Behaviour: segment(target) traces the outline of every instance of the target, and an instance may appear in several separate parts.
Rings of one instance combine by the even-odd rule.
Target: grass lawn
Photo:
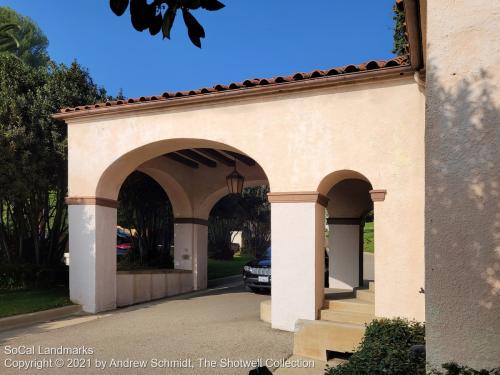
[[[210,280],[230,276],[237,275],[242,273],[243,266],[248,262],[254,258],[250,256],[236,256],[231,260],[226,261],[222,260],[208,259],[208,280]]]
[[[64,287],[56,287],[49,289],[37,289],[27,290],[5,291],[0,290],[0,318],[20,314],[40,311],[63,306],[70,305],[68,289]]]
[[[364,250],[365,252],[374,253],[374,223],[372,222],[366,222],[364,228]]]

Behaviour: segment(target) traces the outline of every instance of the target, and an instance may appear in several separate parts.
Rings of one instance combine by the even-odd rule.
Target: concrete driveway
[[[135,306],[100,315],[77,317],[61,321],[42,324],[23,329],[0,333],[0,374],[39,373],[63,374],[74,373],[108,374],[141,373],[170,374],[247,374],[254,364],[240,362],[245,360],[270,359],[279,361],[290,357],[292,349],[292,333],[272,330],[269,325],[259,320],[259,303],[270,296],[248,293],[239,282],[206,291]],[[30,366],[30,370],[16,370],[13,366]],[[53,350],[56,354],[42,354]]]

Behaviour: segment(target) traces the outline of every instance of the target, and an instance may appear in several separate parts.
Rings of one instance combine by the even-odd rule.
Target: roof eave
[[[422,69],[424,65],[422,43],[422,39],[420,17],[420,9],[419,0],[403,0],[404,6],[406,29],[408,41],[410,58],[411,65],[413,69],[418,70]]]
[[[157,109],[162,108],[172,108],[190,105],[200,105],[237,99],[246,99],[259,96],[266,96],[276,94],[297,92],[349,84],[359,83],[376,80],[387,79],[392,79],[414,73],[415,70],[412,65],[405,65],[403,66],[384,68],[352,73],[348,73],[318,78],[312,78],[296,81],[223,91],[218,92],[214,92],[183,97],[176,97],[138,103],[117,105],[99,108],[76,110],[69,112],[60,112],[52,115],[53,118],[59,120],[68,120],[78,118],[82,118],[95,117],[117,113],[123,113]]]

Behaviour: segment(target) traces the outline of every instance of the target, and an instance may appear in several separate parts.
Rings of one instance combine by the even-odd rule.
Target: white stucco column
[[[293,331],[297,320],[302,319],[316,320],[319,309],[323,305],[324,291],[324,215],[327,198],[316,192],[301,192],[297,193],[270,193],[268,196],[271,203],[271,236],[272,258],[272,328]]]
[[[328,218],[329,230],[329,236],[328,240],[329,250],[329,287],[341,289],[353,289],[359,286],[360,258],[360,241],[361,219],[357,218]]]
[[[105,199],[85,197],[87,198],[67,198],[69,219],[69,247],[70,259],[69,272],[70,298],[72,302],[80,304],[84,312],[95,313],[116,308],[116,202]]]
[[[196,218],[176,218],[174,222],[174,269],[189,270],[193,272],[193,285],[195,290],[207,289],[207,262],[208,254],[207,250],[208,242],[208,221]]]

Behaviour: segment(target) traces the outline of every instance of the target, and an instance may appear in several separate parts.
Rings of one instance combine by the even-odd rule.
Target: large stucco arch
[[[144,168],[153,163],[158,164],[158,157],[165,154],[188,148],[212,148],[228,150],[240,153],[250,157],[255,160],[255,158],[247,153],[230,145],[206,139],[188,139],[167,139],[154,142],[140,146],[123,153],[115,160],[105,168],[99,178],[95,187],[95,196],[109,199],[116,200],[122,183],[128,175],[138,168]],[[179,184],[174,183],[174,188],[176,185],[180,193]],[[162,164],[167,164],[164,160]],[[167,179],[166,175],[162,176]]]

